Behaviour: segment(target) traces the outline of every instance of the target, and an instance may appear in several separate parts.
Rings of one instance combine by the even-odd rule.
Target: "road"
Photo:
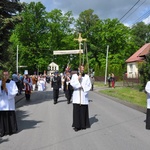
[[[115,101],[110,98],[97,93],[96,91],[89,91],[89,98],[90,101],[89,106],[89,114],[90,118],[91,128],[75,132],[74,131],[71,126],[72,124],[72,104],[67,104],[67,102],[63,92],[61,92],[58,102],[55,106],[53,103],[52,96],[52,90],[50,89],[50,85],[48,85],[46,91],[42,92],[36,92],[32,93],[31,101],[26,101],[24,98],[16,103],[16,112],[19,130],[17,134],[0,138],[0,150],[149,150],[150,148],[150,131],[145,129],[145,113],[139,111],[126,106]]]

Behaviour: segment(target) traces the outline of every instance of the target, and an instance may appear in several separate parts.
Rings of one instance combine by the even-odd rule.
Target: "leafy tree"
[[[61,10],[55,9],[53,10],[47,14],[48,24],[49,31],[50,31],[48,35],[49,36],[49,40],[50,46],[52,51],[57,50],[65,50],[74,49],[75,47],[74,37],[72,33],[72,29],[71,26],[74,22],[74,18],[72,16],[72,12],[70,11],[64,14],[63,14]],[[58,64],[60,64],[60,69],[63,69],[66,64],[71,61],[70,59],[70,55],[57,55],[59,56],[54,56],[54,59],[51,60],[55,61]],[[73,61],[75,57],[73,54],[72,57],[72,61]]]
[[[83,33],[83,37],[85,37],[89,40],[87,41],[88,47],[88,55],[90,64],[90,68],[95,68],[98,63],[100,69],[101,75],[105,75],[106,57],[106,53],[107,45],[109,45],[108,66],[108,71],[111,72],[117,72],[117,75],[121,75],[122,77],[122,74],[125,70],[125,60],[133,53],[130,49],[134,47],[134,45],[131,41],[132,37],[130,33],[130,29],[122,24],[123,23],[120,23],[118,19],[112,19],[100,20],[97,15],[94,15],[92,10],[86,10],[80,14],[78,19],[76,25],[77,30],[79,30]]]
[[[9,39],[12,31],[15,27],[15,25],[19,23],[21,21],[21,17],[19,16],[18,15],[19,11],[20,13],[22,9],[22,6],[19,2],[18,4],[18,0],[1,0],[0,3],[0,58],[1,56],[0,64],[1,66],[9,68],[9,67],[11,63],[9,57],[11,53],[7,50],[10,44]]]
[[[131,29],[132,29],[132,33],[134,37],[134,41],[135,43],[138,47],[139,49],[141,47],[146,43],[150,42],[150,26],[149,28],[150,25],[147,25],[143,22],[138,22],[137,24],[133,25]]]
[[[16,43],[13,45],[19,45],[19,65],[24,65],[28,66],[28,70],[30,70],[32,74],[34,71],[38,71],[37,69],[41,68],[41,67],[45,66],[46,62],[48,58],[48,50],[44,50],[47,48],[47,41],[46,43],[47,35],[47,29],[45,25],[47,24],[46,17],[45,19],[46,14],[45,7],[39,2],[37,3],[33,2],[29,3],[31,4],[24,4],[24,8],[21,14],[20,14],[23,19],[22,23],[17,25],[13,35],[11,35],[15,37],[13,38],[12,36],[12,42],[15,42],[17,38],[18,39]],[[46,66],[43,70],[47,69]]]
[[[150,80],[150,55],[149,53],[146,57],[145,55],[145,62],[144,62],[140,64],[139,65],[140,80],[142,84],[141,90],[143,90],[148,80],[149,82]]]

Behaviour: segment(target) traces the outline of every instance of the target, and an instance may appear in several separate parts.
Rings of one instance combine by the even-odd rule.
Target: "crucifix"
[[[81,36],[81,33],[79,33],[79,35],[78,39],[73,39],[76,40],[79,42],[79,49],[80,61],[80,66],[81,64],[81,54],[80,49],[81,51],[81,45],[82,41],[86,41],[88,39],[85,38],[84,40]]]

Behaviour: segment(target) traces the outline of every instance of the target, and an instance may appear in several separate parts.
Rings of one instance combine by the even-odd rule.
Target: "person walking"
[[[30,100],[32,88],[32,80],[28,74],[29,73],[25,73],[24,82],[23,80],[25,89],[25,94],[26,100]]]
[[[18,92],[18,89],[16,84],[15,81],[9,79],[9,72],[7,71],[3,71],[3,77],[1,81],[0,79],[0,136],[3,137],[5,135],[11,135],[17,132],[18,130],[16,115],[15,108],[15,98],[14,98]]]
[[[150,130],[150,81],[148,81],[145,87],[145,91],[147,94],[147,106],[146,119],[146,129]]]
[[[72,96],[73,92],[73,88],[70,84],[71,76],[71,72],[70,71],[66,71],[65,75],[64,84],[64,88],[65,96],[67,99],[67,104],[71,104],[70,103]]]
[[[59,76],[59,72],[57,71],[55,71],[54,75],[51,81],[51,86],[53,90],[53,94],[54,104],[57,104],[59,96],[59,90],[61,87],[61,77]]]
[[[113,73],[112,72],[111,77],[112,88],[115,88],[115,77]]]
[[[36,75],[32,75],[32,90],[35,91],[36,90],[37,82],[38,80]]]
[[[91,87],[91,83],[90,79],[88,75],[84,73],[84,66],[82,65],[78,67],[78,72],[77,74],[73,74],[71,79],[70,83],[74,89],[73,94],[73,122],[72,126],[74,130],[74,131],[78,131],[82,129],[85,129],[90,127],[89,117],[88,104],[89,104],[88,97],[88,92],[90,91]]]

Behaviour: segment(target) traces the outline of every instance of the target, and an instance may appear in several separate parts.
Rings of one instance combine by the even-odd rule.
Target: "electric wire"
[[[135,19],[135,23],[134,24],[138,22],[140,22],[147,18],[149,15],[150,17],[150,11],[149,9],[146,13],[141,16],[136,20]]]
[[[134,11],[123,20],[121,21],[123,22],[127,19],[136,11],[138,10],[136,9],[138,9],[148,0],[146,0],[142,2]]]
[[[141,0],[138,0],[126,13],[118,20],[120,21],[133,9],[140,1]]]

